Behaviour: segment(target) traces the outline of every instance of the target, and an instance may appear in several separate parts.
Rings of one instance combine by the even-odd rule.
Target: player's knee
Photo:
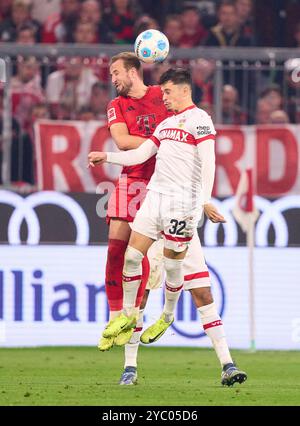
[[[119,259],[123,257],[127,247],[128,242],[121,240],[113,239],[109,239],[107,257],[108,261],[114,261]]]
[[[168,283],[172,283],[176,284],[180,283],[181,285],[183,281],[183,268],[182,270],[183,259],[178,260],[176,259],[172,259],[164,257],[164,266],[166,273],[166,278]]]
[[[128,246],[126,251],[125,253],[124,270],[125,274],[129,272],[130,273],[137,270],[141,268],[141,264],[144,256],[140,251],[130,246]]]

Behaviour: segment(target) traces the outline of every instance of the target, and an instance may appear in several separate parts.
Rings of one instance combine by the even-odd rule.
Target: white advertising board
[[[0,250],[0,347],[56,345],[96,345],[108,317],[108,308],[105,295],[104,276],[107,246],[15,246],[1,245]],[[256,248],[255,253],[255,303],[256,343],[258,349],[300,349],[300,248]],[[250,339],[249,334],[249,309],[247,248],[214,247],[210,248],[206,247],[204,251],[210,271],[214,296],[224,323],[229,344],[233,348],[248,348]],[[210,347],[210,342],[203,332],[198,316],[189,293],[185,292],[179,303],[174,324],[155,345],[176,346],[197,346]],[[152,292],[145,311],[145,328],[159,317],[163,303],[163,294],[161,289]]]

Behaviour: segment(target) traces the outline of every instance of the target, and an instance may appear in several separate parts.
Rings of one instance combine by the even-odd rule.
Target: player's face
[[[175,84],[171,82],[167,82],[161,86],[163,94],[163,100],[164,104],[168,111],[177,111],[181,109],[180,106],[181,103],[183,98],[183,86],[181,85],[175,85]]]
[[[132,87],[132,82],[129,76],[129,73],[124,66],[124,64],[122,60],[118,60],[112,64],[110,68],[111,80],[116,89],[118,94],[122,96],[127,96]]]

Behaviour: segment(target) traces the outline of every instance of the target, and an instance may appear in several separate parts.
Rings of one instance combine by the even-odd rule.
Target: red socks
[[[123,306],[122,272],[123,270],[125,252],[129,242],[115,239],[109,239],[108,243],[108,247],[105,282],[106,292],[110,311],[118,311],[122,310]],[[150,270],[149,259],[145,256],[142,262],[143,271],[142,280],[138,291],[136,303],[136,307],[140,306],[148,279]]]

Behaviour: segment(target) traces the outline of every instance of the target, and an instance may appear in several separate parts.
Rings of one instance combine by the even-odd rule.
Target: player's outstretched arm
[[[107,160],[107,153],[105,152],[93,151],[95,152],[90,152],[88,155],[88,167],[94,167],[103,163]]]
[[[151,157],[156,154],[158,148],[156,144],[151,140],[147,139],[139,148],[122,152],[93,152],[89,153],[88,158],[89,166],[94,167],[95,165],[99,165],[104,162],[126,166],[130,166],[143,163]]]

